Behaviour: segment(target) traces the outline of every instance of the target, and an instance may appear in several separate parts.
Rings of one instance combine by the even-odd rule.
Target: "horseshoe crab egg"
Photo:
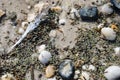
[[[43,64],[47,64],[52,56],[51,53],[45,50],[44,50],[42,51],[41,51],[38,57],[39,61]]]
[[[107,79],[108,80],[120,80],[120,67],[118,66],[110,66],[104,71],[104,75]]]
[[[120,56],[120,47],[116,47],[115,49],[114,47],[114,51],[116,55]]]
[[[101,33],[105,38],[106,39],[112,41],[114,41],[116,38],[116,33],[113,29],[108,27],[105,27],[101,29]]]

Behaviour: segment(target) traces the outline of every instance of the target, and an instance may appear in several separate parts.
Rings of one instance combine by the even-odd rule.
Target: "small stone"
[[[0,9],[0,19],[4,14],[5,16],[5,12],[4,11]]]
[[[48,80],[57,80],[56,77],[51,78],[47,79]]]
[[[102,6],[100,10],[103,14],[108,15],[113,13],[113,10],[110,3],[106,3],[108,4],[105,4]]]
[[[66,21],[65,19],[60,19],[59,22],[60,25],[65,25]]]
[[[22,22],[21,27],[25,29],[27,28],[28,24],[28,22]]]
[[[46,77],[49,78],[53,77],[55,74],[55,67],[51,65],[47,66],[45,73],[46,73]]]
[[[85,71],[82,71],[81,77],[79,77],[83,80],[90,80],[90,73]]]
[[[42,64],[47,64],[52,56],[51,53],[45,50],[43,50],[42,52],[41,50],[39,57],[38,58]]]
[[[74,72],[75,74],[74,70],[74,66],[72,62],[73,61],[66,59],[68,60],[63,61],[60,65],[58,71],[60,75],[63,79],[64,80],[72,80],[74,76]]]
[[[85,21],[94,21],[98,19],[98,9],[95,7],[85,7],[81,9],[80,10],[79,14],[80,14],[82,20]]]
[[[51,30],[49,34],[50,37],[55,38],[57,34],[56,30]]]
[[[23,34],[25,31],[21,26],[18,30],[18,34]]]
[[[30,13],[29,15],[28,13],[27,21],[30,22],[34,20],[36,16],[35,13]]]
[[[107,79],[108,80],[120,80],[120,67],[118,66],[110,66],[104,71],[104,75]]]
[[[8,74],[3,75],[1,78],[1,80],[17,80],[12,74],[6,73]]]
[[[114,51],[116,55],[120,56],[120,47],[116,47],[115,49],[114,47]]]
[[[52,7],[51,10],[58,13],[62,12],[62,8],[59,6],[55,6],[57,7]]]
[[[116,38],[116,33],[112,28],[106,27],[101,29],[101,33],[107,40],[114,41]]]
[[[70,12],[70,15],[71,19],[75,19],[80,17],[79,13],[78,12],[75,8],[72,8]]]
[[[41,45],[36,47],[36,48],[38,52],[39,53],[44,50],[46,49],[46,45],[44,44]]]
[[[120,0],[110,0],[111,3],[118,9],[120,9]]]

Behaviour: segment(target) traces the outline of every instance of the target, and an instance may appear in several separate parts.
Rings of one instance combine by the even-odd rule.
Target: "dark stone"
[[[74,66],[72,62],[73,61],[66,59],[68,60],[63,61],[60,65],[58,71],[63,80],[73,80],[75,69],[74,71]]]
[[[110,0],[111,3],[118,9],[120,9],[120,1],[118,0]]]
[[[98,11],[97,7],[85,7],[81,9],[80,10],[79,14],[80,14],[82,20],[85,21],[94,21],[98,19]]]

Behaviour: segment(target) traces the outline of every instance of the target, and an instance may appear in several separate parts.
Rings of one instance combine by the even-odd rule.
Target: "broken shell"
[[[18,34],[23,34],[25,31],[21,26],[18,30]]]
[[[46,69],[45,74],[46,72],[46,77],[49,78],[53,77],[55,74],[55,67],[51,65],[49,65]]]
[[[120,56],[120,47],[116,47],[115,49],[114,47],[114,51],[116,55]]]
[[[22,22],[21,24],[22,28],[26,29],[28,25],[28,22]]]
[[[43,50],[42,52],[41,50],[39,57],[38,58],[42,64],[47,64],[52,56],[50,52]]]
[[[16,80],[16,78],[11,74],[8,73],[6,74],[1,77],[1,80]]]
[[[6,14],[5,13],[4,11],[0,9],[0,17],[1,17]]]
[[[57,7],[52,7],[51,10],[58,13],[62,12],[62,8],[59,6],[55,6]]]
[[[118,66],[109,66],[104,72],[104,76],[109,80],[119,80],[120,78],[120,67]]]
[[[116,39],[116,33],[112,28],[106,27],[108,28],[102,28],[101,30],[101,34],[108,40],[112,41]]]
[[[44,50],[46,49],[46,45],[44,44],[41,45],[36,47],[36,48],[38,52],[39,53]]]
[[[103,14],[108,15],[113,13],[113,10],[110,3],[106,3],[108,4],[105,4],[102,6],[100,10]]]
[[[27,21],[30,22],[34,20],[36,16],[35,13],[30,13],[29,15],[28,13]]]

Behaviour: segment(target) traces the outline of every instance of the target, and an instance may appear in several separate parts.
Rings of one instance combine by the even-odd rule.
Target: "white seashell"
[[[26,29],[28,25],[28,22],[22,22],[21,24],[22,28]]]
[[[107,68],[104,72],[104,76],[109,80],[117,80],[115,79],[120,78],[120,67],[118,66],[111,66]]]
[[[65,19],[60,19],[59,22],[60,25],[65,25],[66,21]]]
[[[36,47],[36,48],[38,52],[39,53],[44,50],[46,49],[46,45],[44,44],[41,45]]]
[[[113,13],[113,9],[111,8],[111,4],[109,3],[105,4],[101,7],[101,12],[104,14],[112,14]]]
[[[114,47],[115,54],[119,56],[120,56],[120,47],[116,47],[115,49]]]
[[[84,77],[85,80],[90,80],[90,76],[89,72],[83,71],[82,70],[82,75],[80,76]]]
[[[111,40],[112,41],[116,39],[116,33],[112,28],[106,27],[108,28],[103,28],[101,29],[101,33],[107,40]]]
[[[54,36],[55,38],[57,34],[56,30],[51,30],[49,34],[49,36],[54,38]]]
[[[42,64],[47,64],[52,56],[50,52],[43,50],[42,52],[41,50],[39,57],[38,58]]]
[[[23,34],[25,31],[21,26],[18,30],[18,34]]]
[[[6,74],[1,77],[1,80],[16,80],[16,78],[11,74],[8,73]]]
[[[30,22],[34,20],[36,16],[35,13],[30,13],[29,15],[28,13],[27,21]]]
[[[75,19],[80,17],[79,13],[78,12],[75,8],[72,8],[70,12],[70,15],[71,19]]]

